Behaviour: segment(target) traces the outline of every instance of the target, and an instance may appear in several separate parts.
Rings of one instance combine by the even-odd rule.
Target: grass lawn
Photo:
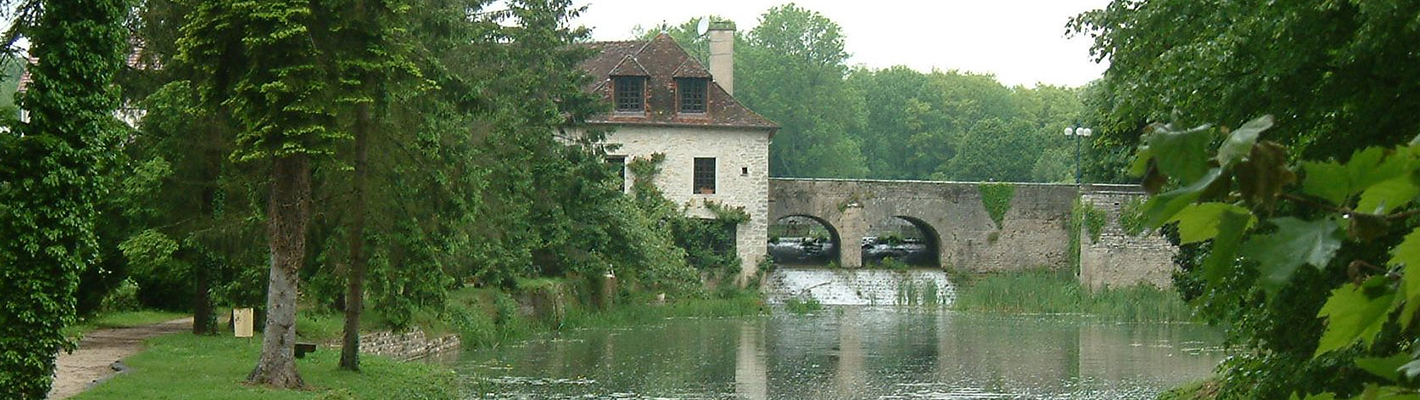
[[[66,328],[70,335],[86,333],[99,329],[114,328],[123,328],[155,324],[192,316],[188,313],[148,310],[132,311],[116,312],[100,314],[84,320],[73,326]]]
[[[133,371],[119,375],[76,397],[80,400],[119,399],[384,399],[454,399],[460,397],[456,377],[452,371],[442,366],[396,361],[386,358],[368,355],[362,356],[362,373],[355,373],[337,370],[338,349],[324,348],[297,361],[300,373],[310,388],[306,390],[275,390],[241,383],[254,366],[260,350],[260,337],[246,338],[199,336],[183,333],[148,340],[148,349],[124,361]]]

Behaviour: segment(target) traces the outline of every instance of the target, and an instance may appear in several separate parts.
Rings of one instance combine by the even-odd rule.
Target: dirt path
[[[112,376],[118,373],[111,366],[115,362],[126,358],[142,350],[144,341],[149,338],[168,334],[191,331],[193,319],[190,317],[162,323],[137,327],[96,330],[84,335],[77,349],[72,354],[60,353],[56,361],[56,377],[48,399],[66,399],[82,392],[95,383]]]

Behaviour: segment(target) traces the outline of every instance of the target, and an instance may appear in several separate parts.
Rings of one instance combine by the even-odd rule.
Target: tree
[[[30,113],[29,123],[11,124],[9,132],[0,133],[0,236],[6,237],[0,244],[0,285],[0,397],[24,399],[45,399],[52,381],[55,354],[61,349],[74,349],[61,330],[75,320],[75,292],[80,272],[95,260],[95,205],[109,190],[101,178],[103,169],[109,166],[118,138],[118,122],[112,117],[120,99],[112,81],[123,60],[127,34],[122,24],[127,10],[122,0],[96,0],[92,1],[28,1],[21,4],[20,18],[12,28],[6,47],[21,35],[30,39],[33,56],[40,61],[31,68],[32,85],[20,98],[21,107]]]
[[[770,8],[761,18],[760,24],[750,31],[744,45],[736,52],[737,78],[737,97],[749,107],[781,125],[770,151],[770,169],[775,176],[862,178],[867,174],[860,143],[848,133],[864,124],[864,109],[861,99],[843,82],[847,72],[844,39],[837,24],[818,13],[792,4]]]
[[[305,386],[294,363],[297,275],[306,254],[306,233],[310,214],[311,158],[330,155],[332,143],[346,138],[332,126],[332,86],[322,50],[312,39],[314,21],[310,2],[294,0],[264,1],[227,0],[203,2],[196,7],[183,31],[178,60],[205,74],[200,84],[204,102],[213,107],[226,106],[239,128],[233,159],[244,162],[270,162],[268,203],[266,217],[270,259],[266,319],[261,356],[247,381],[286,388]]]
[[[957,179],[973,181],[1000,181],[1004,182],[1029,180],[1042,152],[1041,139],[1025,122],[1018,121],[1007,123],[995,118],[978,121],[962,136],[958,145],[959,152],[933,177],[939,179]]]
[[[1305,160],[1294,164],[1284,146],[1261,137],[1273,127],[1274,119],[1268,116],[1251,121],[1228,133],[1206,126],[1186,130],[1156,123],[1146,135],[1135,168],[1154,195],[1143,205],[1143,218],[1153,226],[1176,223],[1176,239],[1187,246],[1185,271],[1178,285],[1211,322],[1227,322],[1232,341],[1247,348],[1221,366],[1221,397],[1281,399],[1301,395],[1311,398],[1404,398],[1415,394],[1420,354],[1414,353],[1415,321],[1420,305],[1420,228],[1413,217],[1418,188],[1413,178],[1420,169],[1420,145],[1375,146],[1356,151],[1348,162]],[[1221,139],[1217,148],[1209,143]]]
[[[1234,1],[1151,0],[1147,1],[1116,1],[1102,9],[1083,13],[1070,21],[1069,30],[1094,37],[1093,55],[1111,63],[1101,84],[1113,99],[1102,113],[1101,126],[1106,133],[1122,135],[1132,144],[1149,121],[1175,121],[1186,126],[1215,121],[1241,121],[1262,112],[1276,114],[1280,129],[1272,133],[1280,143],[1297,146],[1299,155],[1344,157],[1366,145],[1404,141],[1420,132],[1420,98],[1411,95],[1420,89],[1420,67],[1420,55],[1412,50],[1420,35],[1413,22],[1420,13],[1420,3],[1405,0],[1275,3],[1260,0]]]

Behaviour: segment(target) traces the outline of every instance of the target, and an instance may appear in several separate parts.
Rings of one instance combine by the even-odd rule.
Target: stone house
[[[687,206],[688,215],[704,218],[715,218],[705,204],[711,202],[730,207],[742,207],[750,216],[749,221],[735,227],[735,250],[742,264],[739,282],[757,273],[757,263],[766,255],[768,203],[768,167],[769,145],[779,126],[742,105],[733,96],[733,27],[718,26],[710,29],[710,65],[708,69],[664,32],[649,41],[594,42],[586,45],[599,52],[581,65],[594,78],[587,90],[603,95],[613,106],[612,112],[589,119],[590,125],[612,128],[606,142],[620,146],[611,151],[608,162],[622,164],[622,176],[637,180],[625,168],[630,160],[661,153],[666,156],[654,183],[670,201]]]

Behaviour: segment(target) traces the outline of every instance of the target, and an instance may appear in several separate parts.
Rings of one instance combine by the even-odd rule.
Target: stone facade
[[[1136,190],[1121,190],[1116,187],[1083,193],[1081,201],[1103,212],[1105,216],[1105,223],[1097,239],[1086,229],[1080,230],[1081,283],[1092,290],[1145,283],[1161,288],[1170,288],[1172,283],[1171,272],[1175,269],[1173,258],[1179,250],[1158,233],[1146,232],[1136,235],[1129,235],[1121,225],[1119,216],[1125,205],[1142,200],[1143,192]]]
[[[777,125],[746,107],[733,97],[733,26],[717,25],[711,30],[712,56],[708,67],[690,55],[668,35],[663,33],[645,41],[597,42],[584,44],[596,54],[581,65],[594,78],[586,88],[589,92],[602,95],[614,106],[611,112],[589,118],[589,124],[613,130],[605,141],[615,149],[610,156],[624,156],[627,161],[660,153],[666,156],[654,184],[672,201],[685,206],[689,216],[715,218],[705,202],[745,209],[751,220],[736,227],[736,252],[742,263],[739,284],[757,274],[757,265],[767,252],[768,148]],[[696,158],[714,158],[714,193],[703,193],[695,187],[694,172]]]
[[[768,218],[768,165],[769,139],[766,131],[726,128],[641,126],[621,126],[607,138],[607,142],[621,145],[617,150],[609,153],[614,156],[625,156],[627,160],[650,157],[654,153],[666,154],[659,173],[654,182],[666,198],[677,204],[685,205],[689,215],[706,218],[716,217],[704,205],[708,201],[731,207],[743,207],[750,217],[749,222],[738,225],[736,233],[736,252],[742,263],[741,277],[750,277],[757,273],[757,263],[766,253]],[[693,160],[700,157],[713,157],[716,163],[715,194],[693,193]],[[640,179],[627,172],[628,179]]]

